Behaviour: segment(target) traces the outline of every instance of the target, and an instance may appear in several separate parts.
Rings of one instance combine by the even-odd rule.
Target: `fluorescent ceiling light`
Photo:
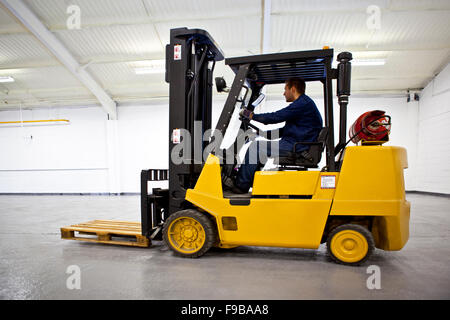
[[[13,77],[9,76],[0,76],[0,83],[6,83],[13,82],[15,81]]]

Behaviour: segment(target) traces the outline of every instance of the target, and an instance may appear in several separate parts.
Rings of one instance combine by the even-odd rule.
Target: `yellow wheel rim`
[[[205,231],[203,227],[198,221],[193,218],[189,217],[181,217],[176,219],[169,225],[168,230],[168,238],[170,243],[173,248],[182,253],[189,254],[195,253],[201,249],[205,243],[206,235]]]
[[[366,238],[360,233],[356,231],[352,230],[344,230],[335,234],[331,242],[331,250],[335,257],[344,262],[350,263],[357,262],[363,259],[366,255],[368,251],[368,244]]]

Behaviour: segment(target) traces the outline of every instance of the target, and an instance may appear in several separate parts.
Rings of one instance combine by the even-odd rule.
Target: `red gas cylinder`
[[[350,128],[349,133],[352,142],[356,144],[361,140],[368,141],[388,141],[388,137],[390,132],[391,127],[390,116],[386,115],[384,111],[378,110],[373,110],[375,111],[370,111],[363,114],[356,120]]]

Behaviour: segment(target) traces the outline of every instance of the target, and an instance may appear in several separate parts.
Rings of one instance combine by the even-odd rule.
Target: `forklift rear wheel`
[[[341,264],[350,265],[359,265],[366,261],[370,256],[375,248],[373,236],[370,231],[361,225],[351,224],[345,224],[336,228],[329,234],[327,242],[327,249],[329,254],[334,261]]]
[[[184,257],[196,258],[201,256],[207,252],[215,243],[217,238],[217,230],[212,220],[204,214],[192,209],[188,209],[172,213],[164,224],[163,234],[165,242],[172,251],[179,256]]]

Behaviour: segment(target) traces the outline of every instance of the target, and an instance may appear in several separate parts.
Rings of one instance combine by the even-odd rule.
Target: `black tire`
[[[188,258],[197,258],[205,254],[213,245],[217,243],[218,238],[217,233],[217,229],[211,217],[196,210],[192,209],[188,209],[172,213],[167,219],[164,224],[163,233],[163,237],[166,244],[177,256]],[[194,221],[202,227],[204,234],[200,232],[196,235],[199,237],[194,239],[199,239],[204,236],[204,240],[201,246],[189,252],[180,248],[181,246],[177,248],[178,240],[177,242],[176,236],[172,236],[168,233],[174,226],[171,224],[184,218],[189,221]],[[181,237],[184,235],[178,235]],[[180,240],[181,243],[184,240]]]
[[[374,240],[372,234],[368,229],[363,226],[355,224],[344,224],[333,229],[329,234],[327,240],[327,251],[329,255],[333,261],[340,264],[354,266],[358,266],[364,263],[372,254],[375,248]],[[362,236],[365,240],[367,244],[367,251],[365,255],[361,258],[356,261],[351,261],[351,262],[343,260],[339,257],[340,255],[336,252],[332,251],[338,249],[333,249],[332,244],[333,238],[340,233],[347,230],[351,233],[356,232]]]

